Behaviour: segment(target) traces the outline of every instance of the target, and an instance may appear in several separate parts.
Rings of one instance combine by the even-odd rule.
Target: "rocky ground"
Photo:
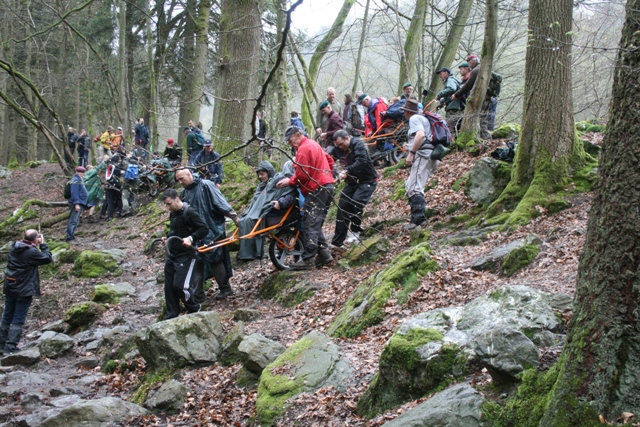
[[[429,220],[434,257],[442,268],[421,278],[419,287],[402,306],[393,300],[387,304],[383,323],[365,330],[358,338],[334,340],[357,369],[354,384],[344,394],[331,387],[296,397],[293,407],[276,425],[371,426],[380,425],[420,402],[412,402],[369,421],[355,414],[356,404],[375,372],[383,345],[402,322],[413,315],[439,307],[458,306],[501,286],[509,284],[522,284],[546,291],[573,294],[579,256],[583,245],[590,202],[590,194],[582,194],[572,199],[570,208],[552,215],[542,209],[539,217],[513,233],[492,232],[486,241],[474,246],[455,246],[440,244],[441,239],[457,231],[455,227],[437,228],[452,217],[469,211],[474,206],[464,195],[461,177],[470,170],[477,159],[464,153],[455,153],[446,157],[435,177],[437,184],[427,192],[428,207],[441,212]],[[79,229],[73,250],[121,248],[128,253],[120,277],[80,279],[71,274],[71,264],[61,265],[56,274],[42,281],[43,296],[32,307],[21,345],[28,346],[41,335],[43,326],[60,319],[72,304],[87,300],[96,284],[127,282],[135,287],[135,294],[112,305],[76,343],[71,353],[56,359],[45,358],[30,367],[1,367],[6,376],[0,388],[0,422],[23,420],[21,425],[38,425],[29,415],[42,405],[63,407],[78,399],[94,399],[111,395],[130,400],[145,369],[144,359],[134,356],[112,373],[104,373],[102,369],[113,342],[157,321],[161,311],[162,286],[155,281],[163,266],[163,258],[144,255],[143,248],[150,236],[164,227],[163,223],[149,220],[149,215],[139,215],[96,224],[84,222]],[[347,270],[338,265],[341,253],[333,253],[336,261],[307,275],[318,289],[312,298],[289,309],[257,296],[259,285],[276,271],[268,260],[236,265],[232,284],[235,294],[224,301],[215,301],[215,284],[208,292],[208,310],[219,312],[226,331],[234,327],[233,313],[242,307],[259,311],[259,319],[246,323],[245,334],[259,333],[288,347],[310,331],[326,331],[345,301],[358,284],[410,245],[408,233],[402,232],[402,221],[381,231],[392,241],[389,253],[372,264]],[[158,413],[130,418],[120,425],[139,426],[251,425],[255,410],[256,391],[242,389],[234,383],[240,364],[225,367],[217,365],[182,371],[178,379],[190,389],[186,402],[176,414]],[[15,170],[10,178],[0,179],[0,192],[3,196],[0,220],[30,198],[62,202],[63,179],[56,165],[44,165],[34,169]],[[540,252],[532,264],[509,278],[470,269],[472,261],[497,247],[529,235],[534,233],[543,241]],[[383,219],[408,218],[408,205],[404,198],[392,200],[408,174],[408,170],[400,169],[381,180],[373,200],[367,208],[365,227]],[[42,231],[48,240],[63,240],[64,223]],[[54,216],[60,209],[38,208],[41,216]],[[490,381],[489,376],[479,371],[476,382]],[[109,332],[96,344],[94,339],[96,331]],[[325,235],[333,234],[333,222],[328,220]]]

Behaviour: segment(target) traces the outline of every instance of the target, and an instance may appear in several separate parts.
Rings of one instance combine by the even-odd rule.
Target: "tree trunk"
[[[224,0],[221,2],[219,43],[218,54],[216,92],[212,139],[217,151],[224,154],[229,152],[250,138],[251,123],[254,119],[254,112],[260,51],[261,2],[249,0]]]
[[[198,7],[197,16],[195,23],[195,43],[194,65],[192,77],[191,94],[192,101],[187,106],[188,115],[197,123],[199,122],[201,106],[204,95],[204,89],[208,50],[208,32],[209,18],[211,6],[211,0],[200,0]]]
[[[351,92],[351,96],[355,96],[359,85],[358,79],[360,75],[361,59],[367,32],[368,26],[368,17],[370,5],[370,0],[367,0],[366,2],[363,20],[362,23],[362,29],[358,47],[357,59],[356,60],[354,75],[355,76]]]
[[[117,83],[118,99],[119,108],[125,118],[128,116],[127,102],[126,97],[127,72],[126,47],[126,15],[127,5],[125,0],[120,0],[118,3],[118,12],[117,16],[118,22],[118,79]],[[125,123],[119,123],[115,126],[125,126]]]
[[[312,80],[307,80],[305,87],[306,96],[309,100],[313,97],[312,89],[318,76],[320,65],[324,57],[334,41],[339,37],[342,32],[342,28],[351,8],[356,0],[345,0],[334,22],[329,30],[317,46],[315,51],[309,63],[309,74]],[[307,129],[314,129],[310,111],[307,105],[303,103],[301,110],[303,123]]]
[[[433,71],[438,70],[444,67],[456,67],[452,63],[458,50],[463,33],[473,4],[473,0],[460,0],[458,6],[457,12],[451,27],[445,44],[438,61],[437,67]],[[429,95],[425,98],[425,102],[431,101],[442,86],[442,79],[433,72],[429,87]],[[456,71],[452,68],[454,72]]]
[[[275,113],[271,118],[271,128],[268,133],[274,138],[276,143],[280,143],[281,135],[284,135],[284,131],[289,122],[288,118],[289,108],[289,101],[290,91],[287,82],[287,55],[283,53],[282,61],[275,75],[274,81],[276,92],[277,103]],[[283,32],[285,28],[287,16],[285,10],[287,4],[286,0],[280,0],[276,3],[277,11],[277,36],[276,41],[278,46],[287,42],[283,37]],[[274,159],[277,163],[282,164],[282,156],[280,152],[274,152]]]
[[[529,15],[529,42],[526,54],[524,103],[521,133],[511,180],[499,198],[489,207],[489,215],[498,215],[496,222],[506,221],[508,228],[527,223],[532,216],[538,215],[537,207],[549,206],[549,194],[566,179],[571,167],[581,163],[585,156],[582,146],[575,136],[572,104],[571,59],[572,0],[531,0]],[[506,210],[510,210],[516,205],[511,214],[501,214]]]
[[[196,0],[187,0],[185,12],[185,27],[182,39],[183,47],[182,59],[179,65],[182,67],[181,88],[179,95],[179,126],[187,125],[188,121],[193,119],[197,121],[197,118],[189,116],[189,105],[192,101],[193,94],[192,89],[193,84],[192,79],[194,67],[195,53],[195,28]],[[179,132],[179,140],[182,145],[186,149],[185,137],[184,132]]]
[[[157,146],[159,143],[159,136],[157,118],[157,114],[159,106],[157,96],[157,86],[154,59],[154,50],[153,48],[154,42],[151,19],[151,16],[147,16],[145,32],[147,47],[147,64],[149,75],[149,103],[150,113],[149,128],[152,140],[156,141]],[[179,132],[179,134],[183,134],[183,132]]]
[[[404,46],[404,60],[400,62],[400,70],[398,88],[397,93],[402,93],[404,82],[411,82],[415,85],[417,75],[416,60],[418,53],[424,30],[425,16],[429,0],[417,0],[414,12],[406,38]]]
[[[458,141],[463,144],[474,144],[477,140],[480,118],[480,113],[485,96],[493,66],[493,60],[495,53],[497,40],[498,20],[498,0],[486,0],[486,18],[483,45],[481,56],[482,63],[480,72],[476,80],[465,109]]]
[[[559,375],[550,397],[550,402],[540,426],[554,426],[596,424],[599,414],[614,423],[623,412],[640,413],[640,330],[638,287],[640,266],[640,222],[636,216],[640,202],[640,176],[637,172],[637,160],[640,155],[640,86],[636,83],[640,64],[640,0],[628,0],[626,7],[626,15],[614,78],[612,99],[599,167],[599,180],[595,188],[584,249],[580,262],[573,313],[566,344],[559,362]]]

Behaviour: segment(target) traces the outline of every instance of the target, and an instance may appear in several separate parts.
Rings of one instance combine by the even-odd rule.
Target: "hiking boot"
[[[290,269],[295,271],[308,270],[314,268],[315,268],[316,264],[314,258],[310,258],[306,259],[303,259],[289,266]]]
[[[5,345],[3,349],[4,354],[12,354],[21,351],[21,349],[17,347],[22,331],[22,325],[11,324],[9,330],[8,329]]]
[[[215,297],[216,300],[220,300],[225,299],[229,296],[233,295],[233,291],[230,289],[223,289],[225,290],[220,290],[220,291]]]
[[[320,249],[315,259],[315,266],[318,267],[328,264],[332,262],[333,258],[329,250],[325,248],[326,249]]]
[[[425,225],[426,223],[427,222],[423,222],[420,224],[411,223],[404,226],[403,229],[406,231],[411,231],[418,227],[421,227]]]
[[[89,223],[97,223],[100,221],[93,215],[89,215],[87,219]]]

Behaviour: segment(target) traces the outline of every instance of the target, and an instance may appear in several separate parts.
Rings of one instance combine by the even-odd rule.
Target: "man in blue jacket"
[[[79,222],[82,212],[88,201],[88,193],[83,181],[86,170],[83,166],[79,166],[75,168],[75,174],[69,182],[71,192],[71,196],[69,202],[70,213],[67,225],[65,241],[69,242],[75,240],[75,231]]]
[[[13,243],[9,253],[4,285],[5,303],[0,330],[0,353],[11,354],[21,350],[17,347],[33,296],[40,296],[40,287],[38,266],[53,262],[52,255],[44,241],[44,237],[36,230],[30,229],[25,231],[23,239]]]

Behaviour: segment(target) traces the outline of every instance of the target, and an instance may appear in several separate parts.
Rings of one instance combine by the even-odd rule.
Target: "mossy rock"
[[[380,357],[380,369],[358,402],[357,409],[357,414],[370,418],[405,402],[416,399],[444,388],[456,378],[471,372],[471,368],[468,362],[469,358],[456,344],[443,342],[443,336],[437,329],[412,328],[405,334],[396,332],[385,346]]]
[[[411,246],[415,246],[421,243],[425,242],[429,242],[430,238],[430,231],[421,227],[417,227],[411,231],[410,238],[410,242]]]
[[[575,186],[576,191],[581,192],[587,192],[591,191],[598,178],[598,162],[591,162],[586,165],[582,168],[575,172],[572,177],[572,180]]]
[[[511,140],[517,138],[521,132],[521,128],[519,124],[511,123],[502,125],[493,131],[491,135],[493,139],[504,139]]]
[[[106,307],[91,301],[87,301],[74,304],[64,315],[63,319],[70,327],[72,329],[88,326],[92,324],[96,319],[106,311]]]
[[[265,299],[275,299],[277,302],[286,307],[291,307],[305,301],[312,296],[317,288],[315,285],[307,280],[307,274],[303,272],[279,271],[269,276],[261,285],[258,291],[258,296]]]
[[[405,182],[401,180],[395,183],[393,189],[392,193],[390,197],[391,200],[395,201],[399,200],[404,197],[406,193],[405,186]]]
[[[531,263],[540,251],[540,247],[535,244],[527,244],[512,251],[503,259],[500,270],[501,275],[506,276],[511,276]]]
[[[81,252],[80,250],[64,249],[62,248],[55,251],[51,251],[55,262],[67,264],[74,264],[76,259],[78,258]]]
[[[240,321],[223,337],[221,348],[221,353],[218,361],[223,365],[230,365],[239,361],[240,359],[238,349],[239,344],[241,343],[244,337],[244,322]]]
[[[114,290],[107,287],[103,285],[97,285],[90,296],[90,300],[96,303],[101,304],[117,304],[119,300],[118,293]]]
[[[347,259],[350,267],[367,264],[374,262],[389,251],[390,247],[390,243],[388,239],[382,235],[378,234],[356,245],[354,245],[344,254],[343,259]]]
[[[50,241],[46,242],[49,249],[52,252],[58,249],[69,249],[70,247],[69,243],[68,242],[56,241]]]
[[[43,164],[43,162],[39,161],[28,161],[25,165],[25,167],[32,168],[36,168]]]
[[[116,268],[119,262],[115,257],[105,252],[87,251],[82,251],[74,263],[74,270],[77,277],[95,278],[110,274],[115,276],[122,273],[122,271]]]
[[[259,383],[260,377],[259,375],[255,373],[250,371],[243,366],[236,375],[236,382],[239,386],[244,388],[248,390],[253,390],[257,389]]]
[[[328,330],[329,336],[355,338],[366,328],[378,324],[383,319],[385,306],[388,300],[396,296],[400,304],[404,303],[410,294],[419,287],[419,277],[440,269],[439,265],[431,257],[432,251],[428,243],[422,243],[403,252],[393,259],[386,268],[370,275],[356,290],[348,300],[338,314]]]
[[[378,234],[392,226],[400,223],[404,223],[406,221],[402,218],[393,218],[393,219],[378,221],[374,222],[361,232],[360,237],[363,238],[368,238]]]

